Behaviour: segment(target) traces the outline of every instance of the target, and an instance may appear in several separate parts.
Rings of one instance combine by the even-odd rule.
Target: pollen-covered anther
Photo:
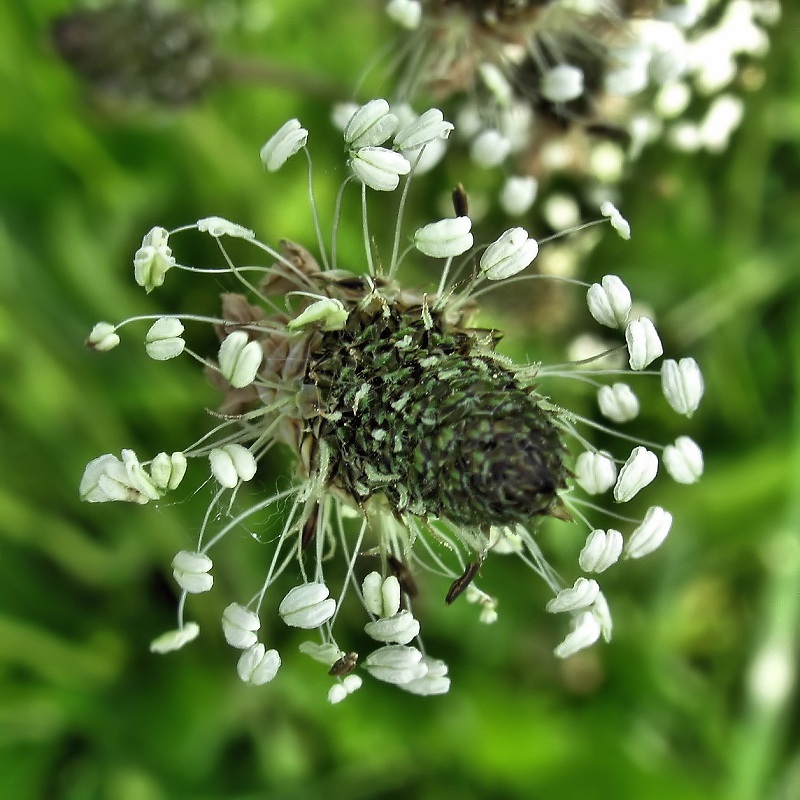
[[[427,669],[426,673],[421,677],[400,685],[402,689],[413,694],[424,696],[431,696],[445,694],[450,690],[450,680],[447,676],[448,668],[445,662],[425,655],[421,662]]]
[[[656,455],[643,446],[638,446],[633,449],[628,459],[621,469],[613,493],[615,501],[621,503],[628,502],[640,491],[648,485],[655,479],[658,469],[658,459]]]
[[[287,323],[287,328],[291,330],[298,330],[309,327],[315,326],[324,331],[331,331],[340,330],[344,327],[348,317],[348,312],[339,300],[332,298],[323,298],[313,303],[296,317]]]
[[[638,415],[640,408],[639,400],[627,384],[617,383],[610,386],[603,386],[599,389],[597,398],[600,411],[606,417],[619,424],[633,420]]]
[[[378,617],[389,617],[396,614],[400,610],[401,588],[398,578],[392,574],[384,579],[378,572],[373,571],[366,576],[362,583],[362,592],[365,606],[370,613]]]
[[[313,582],[300,585],[290,590],[280,603],[278,611],[280,616],[286,625],[306,629],[318,628],[332,617],[336,608],[336,601],[329,597],[330,592],[327,586],[318,582]]]
[[[169,233],[166,229],[159,227],[153,227],[143,238],[141,247],[137,250],[134,256],[134,275],[136,283],[145,288],[148,293],[153,289],[162,285],[168,270],[175,266],[176,261],[168,244]]]
[[[631,230],[630,225],[614,205],[610,201],[606,201],[601,204],[600,209],[602,215],[608,218],[611,225],[623,239],[628,240],[631,238]]]
[[[664,541],[669,533],[673,519],[672,515],[660,507],[655,506],[648,510],[643,521],[632,533],[625,547],[625,555],[630,558],[637,559],[649,554],[658,548]]]
[[[424,254],[436,258],[446,258],[461,255],[473,246],[473,236],[471,232],[472,221],[467,215],[458,217],[443,219],[437,222],[430,223],[418,229],[414,235],[414,243],[416,248]]]
[[[404,685],[421,678],[427,674],[428,666],[423,660],[422,653],[416,648],[404,645],[388,645],[369,654],[364,662],[364,669],[375,678],[382,681],[398,685]]]
[[[615,483],[617,476],[617,468],[615,462],[607,453],[586,451],[580,454],[575,464],[575,480],[588,494],[600,494],[609,490]]]
[[[602,278],[601,282],[592,284],[587,292],[587,304],[592,317],[602,325],[612,328],[620,328],[626,325],[632,304],[631,294],[624,282],[616,275],[607,275]]]
[[[398,117],[390,111],[389,103],[383,99],[374,99],[357,109],[348,122],[344,131],[344,141],[348,148],[356,151],[360,148],[381,145],[389,139],[398,127]]]
[[[181,648],[195,639],[199,634],[199,626],[194,622],[187,622],[180,628],[168,631],[162,634],[151,641],[149,648],[151,652],[162,654],[175,651]]]
[[[366,624],[364,630],[370,637],[379,642],[406,645],[418,635],[420,630],[419,623],[408,610],[404,609],[389,617],[384,617]]]
[[[662,365],[661,375],[663,393],[671,407],[678,413],[691,417],[698,407],[704,392],[704,382],[702,373],[695,359],[691,358],[683,358],[678,362],[668,358]]]
[[[625,334],[629,355],[629,364],[632,370],[639,371],[645,368],[663,354],[663,346],[653,323],[649,318],[642,316],[636,320],[629,322],[625,330]]]
[[[248,334],[242,330],[236,330],[227,336],[222,343],[218,352],[218,361],[221,374],[235,388],[242,388],[249,385],[254,381],[263,360],[263,352],[261,344],[257,341],[249,339]]]
[[[422,6],[419,0],[389,0],[386,6],[386,12],[389,17],[400,26],[409,30],[413,30],[419,27],[422,15]]]
[[[377,191],[393,191],[398,187],[400,176],[408,174],[411,170],[411,164],[406,157],[401,154],[383,147],[368,146],[359,149],[353,153],[348,163],[356,177],[365,185]]]
[[[294,118],[287,121],[264,145],[260,151],[260,157],[268,171],[273,172],[281,168],[289,158],[295,154],[306,144],[308,137],[308,132],[300,123],[298,119]]]
[[[606,531],[597,529],[590,533],[579,556],[579,566],[586,572],[601,573],[618,561],[621,555],[623,547],[623,537],[619,531],[612,529]]]
[[[561,590],[556,597],[549,601],[546,606],[546,610],[551,613],[574,612],[590,607],[599,593],[599,584],[592,579],[578,578],[572,586]]]
[[[213,577],[209,573],[213,565],[212,560],[206,555],[202,553],[189,551],[181,551],[172,559],[173,578],[186,593],[195,594],[209,591],[213,585]]]
[[[577,67],[566,64],[561,64],[549,69],[542,75],[540,89],[542,96],[554,103],[565,103],[577,99],[584,91],[584,75],[582,70]]]
[[[281,665],[280,653],[273,649],[267,651],[263,643],[255,643],[242,653],[237,663],[237,674],[243,682],[256,686],[266,684],[274,679]]]
[[[554,653],[559,658],[566,658],[594,644],[600,637],[602,630],[600,622],[592,611],[583,611],[574,617],[571,630],[563,642],[556,647]]]
[[[233,647],[241,649],[248,649],[257,643],[257,631],[262,627],[258,615],[237,603],[232,603],[225,608],[222,617],[222,628],[227,643]]]
[[[675,443],[666,447],[663,454],[662,460],[668,473],[676,482],[684,484],[692,484],[698,481],[702,475],[704,467],[704,462],[702,450],[689,436],[681,436],[676,439]]]
[[[159,490],[174,490],[182,481],[187,469],[187,458],[182,452],[175,452],[170,455],[162,451],[152,461],[150,467],[150,476],[152,481]]]
[[[494,242],[487,247],[480,260],[480,268],[489,280],[500,280],[510,277],[527,268],[533,261],[538,253],[539,246],[536,240],[529,237],[527,231],[520,226],[506,231]]]
[[[488,169],[498,166],[504,162],[512,150],[512,143],[508,137],[498,130],[489,129],[483,131],[476,136],[471,145],[470,152],[471,158],[477,165]]]
[[[185,342],[181,337],[185,327],[180,320],[174,317],[161,317],[151,326],[145,337],[145,349],[149,357],[158,361],[165,361],[176,357],[182,353],[185,347]]]
[[[93,328],[86,340],[86,346],[90,349],[99,352],[106,352],[116,347],[120,342],[120,338],[116,331],[116,327],[108,322],[98,322]]]
[[[212,473],[214,477],[222,487],[231,489],[235,488],[240,481],[249,481],[254,477],[257,467],[255,459],[251,451],[245,447],[236,443],[229,443],[213,450],[208,454]]]
[[[436,108],[431,108],[401,128],[394,137],[394,145],[397,149],[405,151],[415,150],[436,140],[443,140],[448,138],[450,133],[454,128],[453,124],[444,120],[442,112]]]
[[[214,237],[218,238],[224,235],[235,238],[240,238],[250,240],[255,239],[255,232],[243,226],[218,216],[212,216],[198,220],[196,224],[199,231],[205,232]]]

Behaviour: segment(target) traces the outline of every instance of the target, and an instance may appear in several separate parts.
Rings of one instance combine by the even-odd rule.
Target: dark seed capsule
[[[464,573],[452,583],[445,598],[445,603],[448,605],[460,596],[472,582],[482,566],[482,560],[468,564]]]
[[[332,676],[343,676],[352,672],[356,667],[358,660],[358,654],[354,652],[351,652],[346,654],[336,661],[331,667],[328,674]]]
[[[408,566],[403,562],[394,556],[389,555],[387,559],[389,565],[393,573],[398,580],[402,591],[410,597],[416,597],[418,593],[418,589],[412,573]]]
[[[455,214],[459,217],[468,215],[469,208],[468,197],[462,184],[459,183],[452,192],[452,202]]]

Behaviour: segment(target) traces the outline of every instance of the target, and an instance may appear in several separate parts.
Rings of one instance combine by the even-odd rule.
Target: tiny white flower
[[[210,590],[213,585],[213,577],[209,573],[213,565],[212,560],[203,553],[189,551],[179,551],[172,560],[173,578],[183,590],[192,594],[202,593]]]
[[[349,149],[356,150],[365,147],[372,147],[383,144],[396,130],[398,123],[398,117],[390,111],[389,103],[383,99],[374,99],[357,109],[348,122],[344,131],[344,140]]]
[[[377,679],[389,683],[400,685],[407,684],[424,676],[428,670],[427,664],[422,661],[422,654],[417,648],[401,645],[388,645],[377,650],[368,655],[364,662],[364,669]]]
[[[286,325],[289,330],[298,330],[314,324],[323,331],[333,331],[343,329],[348,317],[348,313],[341,302],[334,298],[324,298],[313,303]]]
[[[567,611],[578,611],[590,607],[599,593],[599,584],[594,580],[580,577],[576,580],[572,587],[563,589],[551,600],[546,605],[546,610],[551,613],[559,613]]]
[[[179,485],[185,475],[187,468],[187,460],[183,452],[175,452],[169,455],[163,451],[154,458],[150,466],[150,477],[156,487],[162,491],[173,490]]]
[[[401,128],[394,137],[394,144],[397,149],[405,151],[415,150],[436,140],[443,140],[448,138],[450,133],[454,128],[453,124],[444,120],[442,112],[436,108],[431,108]]]
[[[166,632],[151,641],[149,648],[151,652],[162,654],[169,652],[176,651],[195,639],[199,634],[199,626],[194,622],[187,622],[180,628]]]
[[[336,601],[329,597],[330,592],[327,586],[318,582],[311,582],[295,587],[289,591],[280,603],[278,611],[285,624],[294,627],[309,629],[318,628],[332,617],[336,608]]]
[[[594,613],[590,611],[585,611],[574,617],[571,631],[561,644],[555,648],[554,653],[558,658],[566,658],[581,650],[590,646],[596,642],[601,634],[601,625]]]
[[[224,635],[228,644],[236,648],[245,650],[256,644],[257,640],[256,632],[260,629],[261,623],[257,614],[236,603],[232,603],[225,608],[222,617],[222,626]]]
[[[610,94],[622,97],[629,97],[639,93],[647,87],[649,78],[646,64],[637,63],[624,66],[609,72],[604,76],[603,83],[605,91]]]
[[[183,352],[186,343],[181,337],[184,327],[181,321],[174,317],[160,317],[149,329],[145,337],[145,348],[148,356],[154,360],[163,361],[175,358]]]
[[[406,645],[419,634],[420,627],[419,623],[408,610],[402,610],[392,616],[384,617],[366,624],[364,630],[372,638],[379,642]]]
[[[445,694],[450,690],[450,680],[447,676],[448,668],[444,662],[426,655],[422,657],[422,662],[427,668],[425,675],[401,685],[402,689],[411,693],[422,696],[431,696]]]
[[[334,105],[332,111],[331,120],[335,128],[343,132],[349,122],[360,106],[354,102],[342,102]]]
[[[236,238],[251,239],[255,239],[255,232],[238,224],[218,216],[212,216],[198,220],[196,224],[199,231],[206,232],[213,237],[218,238],[224,235]]]
[[[632,301],[630,291],[621,279],[615,275],[607,275],[602,278],[601,282],[592,284],[587,292],[587,306],[593,318],[602,325],[613,328],[623,327],[627,321],[631,309]]]
[[[562,64],[547,70],[542,76],[540,84],[540,91],[543,97],[555,103],[564,103],[577,99],[584,91],[584,75],[581,69],[567,64]]]
[[[538,244],[536,240],[529,237],[527,231],[520,226],[506,231],[486,248],[480,260],[480,268],[489,280],[501,280],[516,274],[529,266],[538,254]]]
[[[218,360],[220,371],[233,388],[242,388],[249,385],[254,381],[263,360],[263,352],[260,342],[253,340],[249,340],[248,334],[242,330],[236,330],[227,336],[221,344],[218,353]]]
[[[704,466],[703,454],[701,448],[689,436],[681,436],[676,439],[675,443],[666,447],[663,454],[662,460],[667,471],[674,480],[683,484],[692,484],[698,481],[702,475]]]
[[[345,655],[344,651],[340,650],[336,645],[330,642],[326,643],[321,643],[306,641],[300,644],[298,649],[316,661],[329,667]]]
[[[656,550],[666,538],[672,525],[672,515],[660,507],[655,506],[648,510],[642,523],[634,530],[625,547],[625,554],[630,558],[640,558]]]
[[[641,445],[633,449],[628,459],[621,469],[613,492],[616,502],[624,503],[629,501],[640,491],[655,479],[658,469],[658,459],[656,455]]]
[[[588,494],[600,494],[609,490],[615,483],[617,476],[617,468],[615,462],[607,453],[586,451],[578,456],[575,467],[575,480]]]
[[[490,92],[497,105],[502,108],[510,106],[514,98],[513,88],[501,70],[494,64],[490,62],[485,62],[478,65],[478,72],[483,83]]]
[[[163,284],[167,271],[177,264],[167,243],[169,235],[165,228],[155,227],[143,237],[142,245],[136,252],[134,256],[134,275],[137,284],[145,288],[148,293]]]
[[[483,131],[476,136],[471,145],[470,152],[471,158],[478,166],[489,169],[500,165],[511,152],[512,143],[506,136],[496,129],[489,129]]]
[[[654,325],[649,318],[642,316],[636,320],[629,322],[625,330],[625,334],[629,355],[629,362],[631,369],[638,371],[643,369],[663,354],[663,347]]]
[[[386,12],[389,18],[405,29],[412,30],[417,28],[420,24],[422,13],[422,7],[419,0],[389,0],[386,7]]]
[[[416,248],[424,254],[436,258],[446,258],[461,255],[473,246],[473,237],[471,231],[471,219],[466,216],[447,218],[421,227],[414,233],[414,243]]]
[[[631,238],[631,228],[628,222],[610,201],[605,201],[600,206],[600,210],[602,215],[608,218],[611,225],[623,239],[628,240]]]
[[[613,629],[613,622],[608,604],[604,594],[600,592],[590,610],[599,624],[602,636],[606,642],[611,641]]]
[[[108,453],[92,460],[86,467],[79,486],[79,492],[81,499],[87,502],[110,502],[117,501],[143,504],[160,498],[161,493],[140,464],[134,452],[130,450],[122,450],[122,460]]]
[[[532,176],[512,176],[506,180],[500,194],[499,201],[504,212],[510,216],[520,216],[526,213],[533,206],[538,190],[538,181]]]
[[[345,675],[342,680],[342,684],[349,695],[361,688],[363,682],[361,677],[355,674]]]
[[[373,571],[363,578],[362,589],[365,606],[369,612],[378,617],[390,617],[396,614],[400,610],[401,592],[400,584],[396,576],[390,575],[384,579],[378,572]]]
[[[678,362],[669,358],[663,362],[661,372],[663,393],[671,407],[678,413],[691,417],[698,407],[704,392],[704,382],[701,370],[694,358],[683,358]]]
[[[584,546],[579,556],[579,566],[586,572],[601,573],[618,561],[621,555],[623,547],[623,537],[619,531],[612,529],[606,531],[597,529],[591,532],[587,538]]]
[[[273,649],[267,651],[263,643],[256,643],[244,651],[237,662],[237,673],[242,681],[256,686],[265,684],[273,680],[281,665],[281,660],[277,651]]]
[[[637,397],[627,384],[616,383],[611,386],[605,385],[598,390],[598,405],[602,414],[613,421],[620,424],[630,421],[638,415],[640,406]]]
[[[411,164],[402,154],[380,147],[364,147],[354,152],[348,163],[357,178],[367,186],[378,191],[394,191],[399,184],[399,176],[407,174],[411,171]]]
[[[308,136],[308,131],[302,127],[298,119],[294,118],[289,120],[266,142],[260,150],[260,157],[269,172],[274,172],[281,168],[287,160],[305,146]]]
[[[120,342],[119,336],[116,332],[116,328],[112,324],[105,322],[98,322],[93,328],[86,340],[87,347],[98,352],[106,352],[116,347]]]
[[[327,696],[328,702],[333,705],[343,701],[349,695],[343,684],[339,683],[335,683],[330,689]]]
[[[236,443],[230,443],[218,448],[212,449],[209,455],[209,459],[212,475],[222,487],[232,489],[241,481],[245,482],[250,480],[254,477],[257,467],[255,459],[252,453],[248,448]]]
[[[412,171],[414,175],[421,175],[430,171],[441,161],[447,150],[447,142],[443,139],[435,139],[422,147],[410,150],[403,150],[402,154],[408,160],[412,167]]]

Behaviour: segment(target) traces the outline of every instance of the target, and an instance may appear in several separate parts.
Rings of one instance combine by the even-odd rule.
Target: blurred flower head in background
[[[774,0],[690,0],[684,3],[645,2],[619,3],[612,0],[389,0],[386,13],[405,31],[391,66],[397,103],[412,103],[419,97],[432,96],[453,114],[475,165],[487,168],[503,166],[508,179],[498,198],[508,215],[522,215],[531,208],[541,188],[544,220],[558,229],[565,200],[588,207],[616,198],[616,186],[646,145],[660,139],[679,149],[721,151],[743,116],[742,90],[761,83],[754,63],[770,46],[764,26],[778,21],[781,6]],[[559,184],[555,207],[548,208],[547,193],[554,182]]]
[[[171,565],[180,593],[177,628],[154,639],[150,649],[162,653],[183,647],[201,632],[184,614],[187,598],[214,587],[212,551],[233,530],[266,531],[280,509],[280,527],[269,538],[269,564],[262,585],[227,606],[220,621],[224,638],[239,653],[236,671],[243,682],[259,685],[276,679],[283,657],[269,642],[275,622],[316,634],[299,646],[334,678],[327,699],[337,704],[362,685],[360,671],[418,695],[436,695],[449,691],[448,666],[425,649],[416,612],[417,598],[435,580],[447,605],[462,595],[477,606],[482,623],[496,621],[498,600],[481,588],[481,569],[490,557],[517,556],[544,582],[551,596],[545,610],[569,619],[555,656],[565,658],[612,635],[612,612],[596,578],[622,558],[638,559],[658,549],[670,531],[673,515],[657,504],[640,514],[617,511],[653,484],[661,465],[677,483],[694,484],[703,472],[702,451],[687,435],[666,446],[627,433],[624,426],[639,415],[640,401],[632,383],[660,378],[665,400],[677,413],[691,417],[703,396],[703,377],[694,359],[662,360],[663,346],[651,318],[633,313],[631,292],[616,274],[593,284],[526,273],[540,247],[523,227],[510,228],[489,244],[475,246],[467,196],[459,186],[453,194],[454,214],[404,234],[403,217],[414,176],[427,148],[447,139],[454,128],[435,107],[402,123],[384,99],[358,107],[343,127],[349,175],[342,184],[329,225],[324,225],[315,199],[307,130],[292,118],[263,145],[260,159],[271,173],[302,151],[307,158],[311,216],[321,265],[308,249],[284,239],[277,248],[259,241],[252,230],[218,216],[170,231],[159,227],[147,233],[134,257],[134,280],[148,292],[162,286],[174,270],[229,276],[241,291],[223,294],[221,317],[180,314],[97,323],[87,341],[90,348],[104,353],[119,345],[121,328],[149,319],[144,348],[157,361],[194,357],[224,396],[215,427],[181,450],[141,461],[131,449],[90,461],[79,488],[86,502],[155,503],[180,487],[192,462],[205,461],[212,498],[193,548],[177,552]],[[588,318],[624,339],[562,364],[516,364],[495,352],[501,333],[473,326],[478,300],[499,282],[561,280],[586,296]],[[337,235],[344,193],[359,191],[364,248],[361,264],[339,264]],[[576,540],[568,580],[563,580],[538,542],[538,524],[549,516]],[[191,229],[214,238],[223,261],[214,269],[183,265],[173,253],[174,241]],[[290,485],[273,491],[251,490],[259,467],[279,444],[293,452],[296,468]],[[439,265],[437,287],[407,288],[399,277],[406,263],[423,256]],[[560,405],[559,395],[568,383],[594,393],[603,422]],[[221,343],[213,358],[192,351],[184,337],[186,325],[212,325]],[[224,242],[241,239],[273,263],[237,267]],[[624,239],[631,236],[630,225],[613,205],[605,202],[599,212]],[[337,621],[356,612],[365,620],[362,637],[342,639]],[[389,249],[377,249],[376,218],[391,228]],[[252,503],[240,512],[233,511],[240,492]]]

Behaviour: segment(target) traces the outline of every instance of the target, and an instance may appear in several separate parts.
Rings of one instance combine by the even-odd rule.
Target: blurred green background
[[[606,234],[585,265],[588,277],[616,271],[654,308],[668,351],[696,356],[707,377],[707,396],[688,430],[706,451],[706,476],[696,487],[661,488],[676,520],[668,545],[643,563],[629,564],[604,583],[617,623],[615,640],[561,664],[551,656],[561,630],[542,610],[543,590],[525,569],[509,561],[486,569],[486,586],[500,593],[500,620],[487,629],[466,606],[441,607],[436,586],[422,613],[429,650],[449,662],[454,686],[446,697],[418,698],[373,681],[336,708],[324,702],[328,681],[314,663],[292,652],[297,640],[275,629],[285,666],[274,683],[254,690],[236,679],[235,657],[217,634],[221,609],[255,582],[269,551],[246,535],[228,539],[215,569],[215,591],[194,600],[189,614],[206,634],[181,652],[159,657],[146,651],[150,639],[174,625],[174,593],[168,567],[172,555],[192,541],[208,497],[204,490],[155,507],[81,505],[76,488],[86,461],[131,446],[142,456],[180,448],[206,430],[215,396],[187,358],[164,364],[148,360],[136,331],[108,356],[87,352],[82,342],[96,320],[176,310],[214,313],[222,282],[171,273],[163,288],[147,297],[132,281],[131,256],[151,225],[173,227],[216,213],[254,228],[267,242],[289,237],[313,247],[302,164],[265,176],[256,152],[287,117],[297,115],[310,130],[321,207],[329,214],[343,170],[340,141],[328,122],[327,84],[346,93],[389,32],[378,3],[258,0],[198,5],[217,25],[221,49],[326,78],[319,96],[278,75],[280,86],[235,82],[180,110],[92,101],[54,52],[48,32],[53,18],[73,7],[63,0],[0,4],[0,357],[2,365],[0,471],[0,797],[116,800],[296,798],[617,798],[757,800],[800,797],[800,718],[793,682],[800,647],[800,408],[796,394],[800,357],[800,12],[788,2],[765,61],[765,86],[747,96],[746,119],[725,154],[711,157],[652,148],[636,166],[621,204],[635,231],[630,244]],[[501,303],[486,308],[487,322],[535,334],[520,352],[535,357],[564,347],[570,325],[548,333],[517,299],[505,318]],[[439,191],[472,177],[448,166],[437,189],[413,201],[408,227],[435,217]],[[175,251],[185,263],[214,263],[208,240],[188,234]],[[362,249],[353,207],[346,206],[341,248],[345,262]],[[672,417],[653,415],[666,441],[679,433]],[[484,241],[500,232],[489,217]]]

